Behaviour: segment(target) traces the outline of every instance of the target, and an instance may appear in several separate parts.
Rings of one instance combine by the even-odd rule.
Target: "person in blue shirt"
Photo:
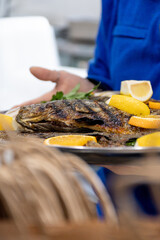
[[[136,80],[150,80],[153,88],[153,98],[160,99],[160,1],[152,0],[102,0],[102,15],[97,38],[97,46],[95,52],[95,58],[90,61],[88,76],[89,78],[97,80],[101,82],[101,86],[105,89],[119,90],[121,81],[133,79]]]
[[[21,104],[22,105],[26,105],[32,103],[37,103],[43,100],[50,100],[52,95],[57,91],[62,91],[67,94],[72,89],[79,83],[81,84],[80,91],[89,91],[97,82],[101,82],[101,88],[104,90],[119,90],[121,81],[133,79],[136,80],[150,80],[153,88],[153,98],[160,99],[160,21],[160,1],[156,0],[102,0],[102,7],[101,18],[97,35],[95,52],[94,57],[89,63],[88,72],[88,77],[85,79],[70,73],[62,71],[52,71],[47,69],[36,67],[32,67],[30,70],[33,75],[42,80],[56,82],[56,87],[48,93],[38,98]]]
[[[153,88],[153,99],[160,99],[160,1],[156,0],[102,0],[102,10],[100,23],[96,41],[96,45],[94,57],[89,63],[87,78],[82,78],[64,71],[57,71],[36,67],[32,67],[30,70],[33,75],[42,80],[47,81],[51,81],[56,83],[56,87],[49,92],[38,98],[21,104],[20,106],[25,105],[51,100],[52,95],[58,91],[62,91],[66,94],[71,90],[80,82],[80,91],[89,91],[96,83],[101,82],[101,88],[104,90],[119,90],[120,88],[121,81],[133,79],[136,80],[150,80]],[[149,189],[145,186],[141,186],[135,189],[134,193],[137,200],[145,212],[151,214],[156,214],[156,210],[150,198]],[[107,179],[110,175],[109,169],[101,168],[98,174],[107,187]]]

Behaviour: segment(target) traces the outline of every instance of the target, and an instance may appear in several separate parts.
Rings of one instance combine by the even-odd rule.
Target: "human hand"
[[[14,106],[14,108],[16,107],[34,104],[39,103],[42,101],[49,101],[52,97],[52,95],[56,93],[58,91],[63,91],[64,94],[66,94],[72,90],[78,83],[80,83],[80,87],[79,91],[84,92],[86,92],[93,88],[94,86],[91,82],[84,78],[82,78],[76,75],[65,71],[61,71],[49,70],[44,68],[38,67],[31,67],[30,70],[31,73],[36,77],[41,80],[46,81],[50,81],[57,84],[56,85],[55,88],[41,96],[35,99],[29,100],[31,101],[24,102],[16,106]]]

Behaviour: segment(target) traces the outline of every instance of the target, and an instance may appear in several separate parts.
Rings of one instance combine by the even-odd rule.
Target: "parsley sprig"
[[[85,93],[86,92],[78,92],[80,88],[80,84],[78,84],[67,94],[65,94],[61,91],[58,92],[54,95],[52,97],[50,101],[61,100],[67,99],[65,100],[72,99],[88,99],[92,94],[100,85],[100,82],[99,84],[94,87],[94,88],[89,91]],[[45,103],[45,101],[42,102]]]
[[[131,138],[133,139],[129,139],[125,144],[127,146],[135,146],[136,140],[138,139],[135,138]]]

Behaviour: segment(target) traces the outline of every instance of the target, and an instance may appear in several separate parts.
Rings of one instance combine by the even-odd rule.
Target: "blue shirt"
[[[139,207],[139,210],[144,213],[148,215],[156,216],[159,212],[156,206],[156,204],[152,195],[150,188],[147,184],[137,184],[136,186],[131,188],[132,192],[132,196],[133,198],[136,202]],[[98,175],[103,183],[105,185],[106,189],[110,195],[112,200],[116,208],[115,200],[113,197],[112,186],[113,188],[112,181],[115,174],[113,173],[109,170],[105,168],[100,168],[98,172]],[[99,214],[99,216],[102,216],[103,218],[103,212],[101,211],[101,207],[98,203],[97,208],[97,210]],[[122,176],[119,176],[119,180],[121,177]],[[128,178],[130,177],[129,175]],[[132,207],[132,202],[131,205]],[[111,176],[111,180],[110,178]],[[132,179],[132,176],[131,177]]]
[[[160,0],[102,0],[102,12],[96,44],[95,54],[94,58],[89,62],[88,78],[100,81],[102,88],[108,90],[110,89],[115,90],[119,90],[121,81],[133,79],[136,80],[150,80],[153,88],[153,98],[160,99]]]
[[[88,78],[100,81],[103,89],[110,90],[120,90],[120,81],[133,79],[136,80],[150,80],[153,88],[153,98],[160,99],[160,0],[102,0],[102,12],[97,39],[94,59],[89,62]],[[134,189],[133,194],[142,210],[146,213],[154,215],[158,213],[155,207],[148,188],[145,186],[140,186]],[[98,173],[98,174],[108,190],[110,171],[102,167]]]

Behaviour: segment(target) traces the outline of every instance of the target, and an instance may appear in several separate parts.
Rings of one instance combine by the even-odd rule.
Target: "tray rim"
[[[151,153],[153,154],[160,153],[160,147],[104,147],[100,148],[94,147],[88,147],[78,146],[72,147],[56,145],[51,145],[48,147],[52,148],[56,148],[62,151],[77,153],[92,153],[92,154],[94,153],[102,155],[106,154],[111,155],[109,154],[123,155],[121,154],[125,155],[132,154],[130,155],[143,154]]]

